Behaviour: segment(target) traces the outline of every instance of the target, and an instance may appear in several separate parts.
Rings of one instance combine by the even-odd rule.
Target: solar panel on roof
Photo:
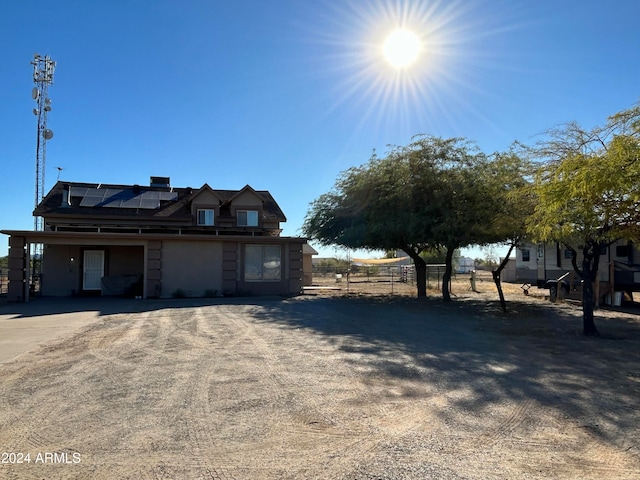
[[[159,207],[159,201],[154,199],[146,199],[142,198],[140,203],[140,207],[138,208],[147,209],[155,209]]]
[[[169,201],[173,200],[178,197],[177,196],[177,192],[171,192],[164,191],[160,192],[156,192],[159,193],[159,200],[164,201]]]
[[[177,192],[151,191],[140,191],[136,193],[131,189],[101,188],[73,188],[71,195],[82,198],[80,205],[82,207],[99,207],[114,208],[137,209],[158,209],[161,201],[169,201],[177,198]]]

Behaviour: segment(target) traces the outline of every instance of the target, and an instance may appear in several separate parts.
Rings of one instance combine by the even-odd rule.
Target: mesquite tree
[[[638,239],[640,220],[640,108],[636,106],[612,116],[606,125],[589,130],[584,129],[574,122],[550,131],[547,140],[538,144],[532,151],[544,161],[536,175],[533,190],[538,202],[528,224],[532,236],[542,241],[555,241],[564,244],[572,253],[572,264],[583,284],[583,331],[585,335],[598,335],[594,320],[594,285],[598,277],[598,268],[601,252],[615,241],[622,238]]]
[[[486,243],[497,207],[485,174],[489,159],[471,142],[458,138],[445,139],[429,136],[420,136],[407,146],[394,148],[382,159],[374,155],[367,164],[347,170],[340,175],[332,191],[321,196],[312,203],[303,226],[303,233],[326,245],[334,244],[355,248],[384,249],[401,249],[413,259],[416,269],[418,297],[426,296],[426,265],[419,253],[428,249],[444,247],[447,253],[443,278],[443,300],[450,300],[449,283],[452,274],[453,256],[456,249],[473,244]]]

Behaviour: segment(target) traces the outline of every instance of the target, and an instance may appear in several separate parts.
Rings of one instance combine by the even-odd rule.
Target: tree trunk
[[[576,273],[579,275],[582,281],[582,297],[583,319],[583,334],[587,336],[597,336],[599,333],[595,325],[594,318],[594,283],[597,279],[601,245],[597,242],[591,240],[583,248],[582,270],[578,268],[577,261],[577,257],[575,249],[569,247],[572,252],[572,264]]]
[[[588,252],[588,247],[584,247],[583,252],[583,292],[582,300],[583,314],[583,334],[589,336],[597,336],[599,333],[595,325],[594,318],[594,282],[597,278],[599,258],[599,246],[597,245]],[[597,249],[597,253],[592,251]]]
[[[412,258],[416,270],[416,274],[417,298],[423,298],[427,296],[427,272],[426,263],[422,257],[413,249],[408,247],[402,249],[406,253]]]
[[[593,282],[589,280],[584,280],[583,287],[583,297],[582,301],[583,311],[583,334],[589,336],[597,336],[599,333],[595,326],[594,317],[594,310],[593,306],[594,302],[594,295]]]
[[[445,263],[445,269],[442,280],[442,289],[443,301],[452,301],[449,288],[452,274],[452,270],[453,254],[455,250],[455,247],[447,246],[446,256]]]
[[[501,273],[506,266],[509,260],[510,255],[513,249],[516,246],[515,242],[510,245],[508,252],[496,270],[492,270],[492,275],[493,279],[498,291],[500,302],[501,307],[502,311],[506,313],[507,309],[503,291],[501,285]]]
[[[498,292],[500,304],[502,311],[506,313],[507,309],[504,294],[502,289],[500,276],[501,272],[500,270],[492,270],[492,276]]]

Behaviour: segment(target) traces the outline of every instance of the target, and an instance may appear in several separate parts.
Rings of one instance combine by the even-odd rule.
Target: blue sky
[[[0,229],[33,229],[36,132],[31,61],[35,52],[57,61],[48,124],[55,137],[47,143],[45,192],[53,186],[60,172],[61,180],[145,185],[151,175],[171,177],[172,185],[198,187],[206,182],[215,188],[234,189],[246,185],[271,191],[288,218],[283,235],[298,235],[310,202],[332,187],[340,171],[366,162],[374,149],[384,155],[390,145],[407,144],[413,135],[462,136],[475,141],[487,153],[507,149],[513,141],[534,142],[544,130],[574,119],[588,128],[604,122],[607,116],[638,102],[640,81],[640,36],[637,32],[640,4],[637,0],[594,1],[590,0],[469,0],[465,1],[351,0],[173,0],[47,1],[23,0],[0,5],[0,92],[1,112],[0,157],[2,172]],[[404,70],[393,69],[381,56],[384,37],[400,26],[417,32],[423,45],[419,62]],[[7,254],[7,236],[0,240],[0,256]]]

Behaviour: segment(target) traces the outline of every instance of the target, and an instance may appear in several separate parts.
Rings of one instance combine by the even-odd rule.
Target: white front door
[[[83,282],[83,290],[101,290],[101,280],[104,275],[104,250],[85,250],[84,253]]]

